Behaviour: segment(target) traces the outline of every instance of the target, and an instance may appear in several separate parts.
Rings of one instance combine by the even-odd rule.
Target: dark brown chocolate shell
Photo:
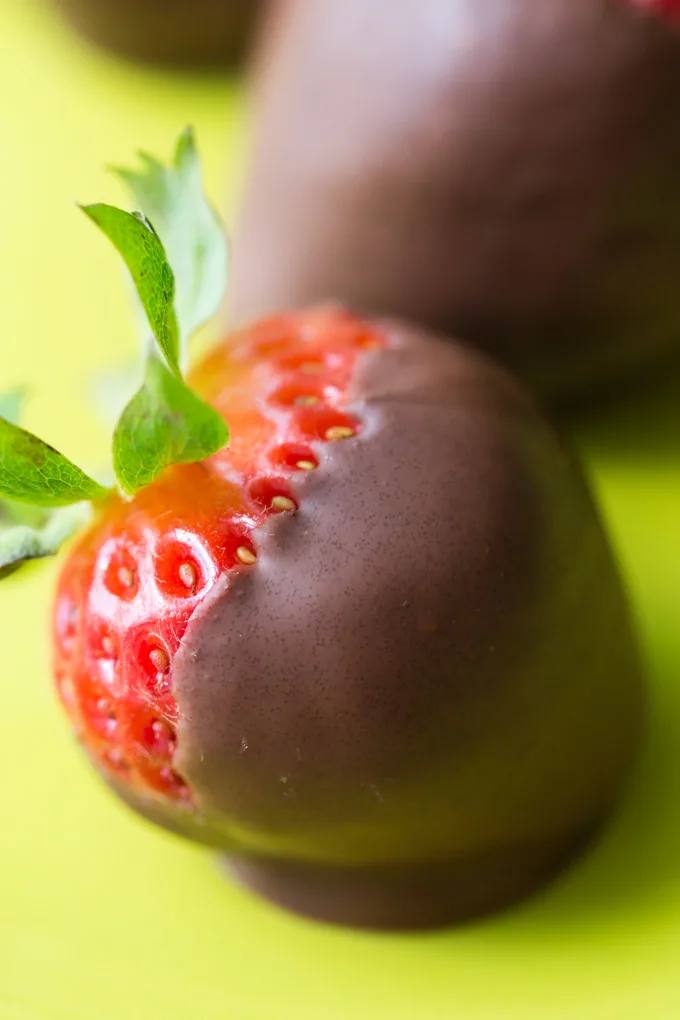
[[[223,67],[240,63],[249,52],[263,4],[261,0],[56,0],[57,5],[83,34],[96,44],[132,60],[176,67]]]
[[[264,44],[256,85],[256,130],[246,195],[235,247],[232,313],[237,321],[319,300],[340,299],[370,313],[398,315],[451,335],[463,335],[514,368],[540,392],[558,400],[636,372],[680,349],[680,117],[680,31],[620,0],[324,0],[281,0]]]
[[[173,665],[173,687],[180,711],[177,767],[192,789],[200,818],[169,813],[170,826],[226,850],[244,879],[285,905],[329,920],[379,927],[407,927],[446,923],[503,906],[541,885],[588,837],[611,804],[635,746],[641,715],[639,663],[624,594],[601,524],[579,469],[519,385],[491,362],[462,346],[395,323],[380,323],[391,339],[388,349],[362,353],[347,407],[363,426],[356,438],[318,445],[319,466],[297,482],[298,513],[277,515],[256,533],[258,563],[229,586],[216,589],[195,613]]]

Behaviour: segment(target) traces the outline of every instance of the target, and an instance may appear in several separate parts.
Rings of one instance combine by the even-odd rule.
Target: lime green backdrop
[[[149,828],[122,810],[92,776],[72,744],[50,691],[45,626],[55,567],[30,571],[0,591],[0,1011],[1,1020],[345,1020],[444,1020],[670,1020],[680,1014],[680,383],[669,378],[655,391],[575,427],[631,585],[649,664],[652,707],[648,741],[620,811],[597,846],[549,892],[504,917],[459,931],[416,937],[383,937],[333,930],[286,916],[223,880],[211,856]],[[94,369],[125,364],[134,351],[133,331],[116,256],[72,205],[72,200],[116,199],[118,190],[100,171],[106,161],[124,159],[139,145],[165,154],[179,128],[195,123],[208,170],[208,185],[228,213],[236,207],[245,138],[245,104],[238,83],[164,76],[129,68],[92,52],[69,35],[38,0],[3,0],[0,4],[0,274],[2,386],[25,381],[31,388],[27,423],[84,465],[98,465],[106,454],[104,427],[94,418],[84,395]]]

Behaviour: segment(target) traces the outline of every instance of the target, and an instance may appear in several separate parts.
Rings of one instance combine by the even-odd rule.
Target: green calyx
[[[63,455],[34,435],[5,419],[0,417],[0,492],[5,498],[38,507],[52,508],[68,505],[85,500],[92,501],[104,497],[107,491]]]
[[[23,507],[19,510],[8,502],[0,501],[0,580],[10,575],[29,561],[48,557],[57,553],[62,544],[87,522],[90,516],[89,504],[81,503],[52,510],[41,509],[33,514],[27,512],[31,508]]]
[[[114,433],[113,446],[114,467],[120,486],[125,493],[131,494],[150,484],[161,471],[172,464],[191,463],[202,460],[223,447],[229,439],[228,429],[222,417],[192,391],[177,375],[170,371],[165,362],[152,350],[148,355],[144,382],[122,412]]]
[[[87,520],[90,510],[89,503],[106,497],[107,491],[69,460],[32,434],[18,426],[23,400],[22,391],[14,391],[0,396],[0,579],[5,578],[27,562],[53,555],[68,537]]]
[[[175,279],[159,237],[151,223],[143,213],[137,211],[132,213],[104,204],[81,206],[83,211],[108,237],[121,255],[130,273],[152,334],[163,355],[174,370],[178,372],[179,346],[178,325],[174,306],[175,288]]]
[[[227,278],[228,252],[223,228],[203,193],[200,164],[192,130],[185,130],[178,141],[172,164],[167,168],[148,154],[140,154],[141,169],[113,171],[130,189],[139,210],[131,213],[105,204],[82,206],[84,212],[109,238],[122,257],[130,273],[144,316],[144,377],[141,385],[124,409],[113,433],[113,465],[121,491],[128,497],[152,482],[168,465],[201,461],[226,445],[230,434],[223,418],[188,387],[182,376],[189,340],[221,305]],[[18,390],[0,396],[0,579],[28,560],[52,555],[88,514],[86,503],[102,501],[110,493],[54,448],[17,425],[23,395]]]
[[[135,202],[153,224],[160,238],[175,279],[175,305],[179,334],[178,361],[184,366],[190,337],[215,314],[223,299],[228,275],[228,247],[223,226],[203,190],[201,166],[192,129],[187,129],[179,136],[171,166],[166,167],[147,153],[139,153],[140,168],[136,170],[113,167],[112,171],[130,191]]]

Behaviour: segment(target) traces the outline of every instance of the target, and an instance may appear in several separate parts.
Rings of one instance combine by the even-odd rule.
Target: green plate
[[[211,855],[151,829],[125,812],[97,782],[72,744],[51,692],[45,624],[55,569],[32,570],[0,592],[0,1017],[4,1020],[376,1020],[669,1020],[680,1015],[680,416],[680,382],[671,382],[576,428],[632,588],[649,664],[651,711],[648,741],[620,811],[597,846],[545,894],[501,918],[453,932],[422,936],[374,936],[322,927],[287,916],[224,880]],[[128,68],[95,54],[67,34],[37,0],[4,0],[0,5],[0,224],[2,385],[26,382],[31,388],[27,422],[85,465],[98,465],[106,455],[105,427],[95,420],[83,396],[95,369],[124,364],[134,351],[133,331],[117,257],[71,204],[72,197],[87,201],[120,197],[100,168],[142,146],[164,153],[183,124],[194,122],[209,170],[211,191],[235,206],[245,133],[245,112],[237,84],[222,80],[166,77]]]

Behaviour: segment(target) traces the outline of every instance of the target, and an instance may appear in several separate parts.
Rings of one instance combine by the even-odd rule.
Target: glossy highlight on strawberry
[[[343,402],[359,352],[383,346],[384,337],[343,311],[325,310],[273,318],[223,342],[193,372],[194,387],[230,419],[234,437],[231,445],[201,464],[173,466],[129,502],[113,495],[95,523],[72,552],[60,580],[54,619],[55,672],[59,692],[77,735],[104,773],[147,795],[189,805],[191,790],[173,765],[177,742],[177,708],[172,691],[172,664],[190,618],[217,581],[257,567],[257,542],[254,532],[272,514],[296,511],[295,474],[316,469],[318,443],[348,439],[360,432],[362,422],[343,411]]]

